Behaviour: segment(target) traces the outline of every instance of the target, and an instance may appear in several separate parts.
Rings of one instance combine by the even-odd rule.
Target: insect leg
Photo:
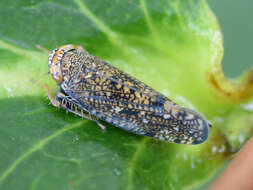
[[[49,86],[44,85],[42,86],[46,92],[51,104],[56,107],[60,107],[60,101],[55,98],[52,94],[49,88],[47,87]]]
[[[55,98],[52,94],[50,89],[49,89],[47,85],[39,83],[38,81],[32,78],[31,81],[32,82],[36,83],[38,85],[45,90],[46,93],[52,105],[56,107],[60,107],[60,101]]]
[[[93,117],[89,114],[86,114],[81,111],[81,112],[77,110],[68,110],[71,112],[83,118],[96,122],[98,126],[102,129],[103,132],[106,131],[106,127],[102,124],[101,124],[97,118]],[[62,107],[65,109],[67,109],[65,106],[64,108],[63,105],[60,106]]]
[[[83,118],[96,122],[99,127],[104,131],[106,130],[106,127],[102,124],[101,124],[97,118],[93,117],[92,116],[87,110],[88,113],[84,113],[83,110],[84,109],[79,108],[78,110],[78,108],[73,101],[69,100],[65,95],[60,92],[57,94],[57,98],[62,101],[58,101],[60,102],[60,107],[62,107],[62,108]],[[68,108],[67,104],[67,102],[70,106]]]
[[[106,130],[106,127],[102,124],[101,124],[97,118],[91,116],[91,115],[89,112],[87,115],[85,112],[84,114],[82,109],[79,110],[75,109],[76,110],[68,108],[66,104],[67,102],[71,105],[74,105],[74,103],[73,103],[66,98],[65,95],[60,92],[57,95],[58,100],[52,95],[51,91],[48,86],[40,83],[34,79],[31,79],[32,82],[37,83],[40,87],[44,89],[49,99],[51,104],[56,107],[61,107],[66,110],[79,116],[86,119],[96,122],[99,127],[104,131]],[[63,99],[64,101],[62,101]],[[65,101],[65,103],[63,102]]]
[[[51,52],[49,51],[40,45],[36,45],[36,48],[41,50],[42,51],[46,54],[47,54],[47,55]]]
[[[102,130],[104,133],[106,131],[106,127],[101,123],[99,121],[97,118],[93,118],[94,119],[93,122],[94,120],[97,124]],[[92,118],[92,116],[89,112],[89,116]]]
[[[102,130],[104,133],[106,131],[106,127],[101,123],[100,124],[99,120],[94,121],[97,123],[97,124]]]

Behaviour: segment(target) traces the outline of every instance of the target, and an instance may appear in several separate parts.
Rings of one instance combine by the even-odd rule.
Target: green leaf
[[[123,189],[127,190],[138,189],[188,189],[197,187],[208,181],[215,171],[235,152],[240,148],[252,132],[252,108],[253,94],[252,71],[233,81],[228,81],[224,76],[220,67],[220,62],[223,54],[222,37],[217,21],[204,0],[193,1],[185,0],[138,0],[107,0],[101,1],[85,0],[59,1],[27,0],[13,1],[1,0],[0,5],[0,127],[0,189],[65,189]],[[126,72],[161,92],[181,105],[192,108],[202,113],[213,123],[208,140],[203,144],[196,146],[178,145],[165,142],[158,142],[152,139],[135,135],[106,124],[108,130],[104,134],[96,123],[82,119],[50,105],[45,93],[37,84],[31,82],[32,77],[56,90],[56,84],[47,73],[47,54],[35,47],[39,45],[49,50],[69,43],[83,46],[86,50]]]

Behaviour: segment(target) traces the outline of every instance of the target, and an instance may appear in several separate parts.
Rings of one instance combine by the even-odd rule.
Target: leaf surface
[[[220,61],[223,53],[222,36],[216,20],[205,1],[173,0],[148,1],[144,0],[106,0],[102,1],[84,0],[52,0],[48,1],[38,0],[28,0],[12,1],[2,0],[0,4],[0,126],[0,189],[76,189],[123,189],[127,190],[138,189],[190,189],[204,184],[234,151],[238,150],[249,136],[252,123],[252,110],[247,108],[252,100],[252,83],[249,79],[252,73],[247,73],[239,80],[232,82],[225,79],[220,68]],[[48,85],[54,90],[57,86],[47,73],[47,54],[35,47],[39,45],[48,50],[70,43],[80,45],[91,53],[128,73],[169,97],[179,104],[196,110],[202,113],[213,123],[208,141],[198,146],[179,145],[156,141],[152,139],[135,135],[106,124],[107,128],[106,134],[93,122],[82,119],[50,105],[45,93],[39,86],[31,82],[32,77]],[[230,125],[231,123],[240,123],[241,127]],[[239,118],[234,122],[234,118],[239,114]]]

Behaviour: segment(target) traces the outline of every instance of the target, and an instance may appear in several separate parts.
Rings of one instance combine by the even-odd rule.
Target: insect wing
[[[75,72],[65,85],[64,90],[67,95],[79,102],[83,109],[100,119],[133,133],[176,143],[189,144],[198,144],[206,140],[208,133],[208,123],[203,116],[198,113],[186,108],[177,105],[161,94],[155,91],[146,85],[131,77],[114,67],[93,56],[86,53],[83,57],[83,64],[79,65],[75,70]]]

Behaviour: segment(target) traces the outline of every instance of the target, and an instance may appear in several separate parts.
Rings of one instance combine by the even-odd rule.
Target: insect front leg
[[[38,81],[32,78],[31,81],[32,82],[36,84],[45,90],[46,93],[49,99],[51,104],[56,107],[60,107],[60,103],[62,103],[54,97],[51,91],[47,85],[39,83]]]
[[[47,94],[48,98],[49,99],[51,104],[56,107],[60,107],[61,102],[52,95],[51,90],[47,87],[49,86],[44,85],[41,87],[43,87]]]
[[[31,81],[35,83],[45,90],[46,93],[51,104],[56,107],[60,108],[60,107],[83,118],[96,122],[98,126],[102,129],[103,132],[106,131],[106,127],[101,123],[100,122],[97,118],[93,117],[92,116],[90,113],[84,113],[83,109],[79,109],[78,111],[77,107],[73,101],[72,101],[65,95],[59,91],[57,94],[56,99],[55,97],[52,93],[48,86],[40,83],[34,79],[31,79]],[[67,105],[68,103],[70,106],[69,108]]]

